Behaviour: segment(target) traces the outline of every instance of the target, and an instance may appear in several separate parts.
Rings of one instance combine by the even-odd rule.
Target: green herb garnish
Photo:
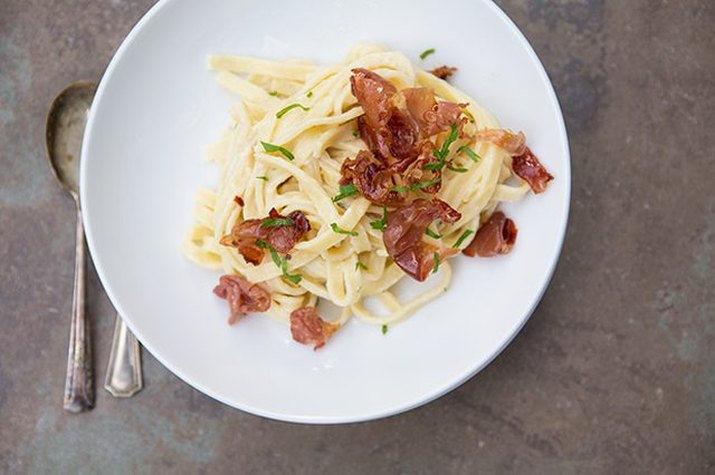
[[[271,96],[278,96],[278,91],[270,91],[268,94]]]
[[[346,185],[340,185],[340,193],[331,199],[333,202],[337,202],[347,197],[352,196],[358,193],[357,187],[353,184]]]
[[[442,180],[441,178],[437,178],[429,181],[419,182],[412,185],[411,184],[411,189],[415,190],[429,187],[433,185],[441,182]]]
[[[275,227],[290,226],[294,225],[294,220],[287,218],[268,218],[263,220],[260,226],[266,228],[271,227]]]
[[[478,154],[468,147],[468,146],[465,145],[460,147],[457,151],[457,153],[464,153],[471,159],[475,162],[478,162],[481,158]]]
[[[383,335],[387,334],[388,330],[388,325],[384,324],[383,324],[381,328],[381,331]]]
[[[438,252],[434,252],[433,258],[434,256],[434,262],[433,273],[437,273],[437,272],[439,268],[440,261]]]
[[[330,229],[339,234],[346,234],[349,236],[356,236],[359,234],[355,231],[349,231],[338,226],[338,223],[330,223]]]
[[[434,153],[435,157],[444,162],[447,157],[449,152],[449,148],[454,141],[456,141],[459,132],[457,127],[454,123],[450,125],[451,130],[449,135],[443,144],[440,151],[435,151]]]
[[[269,244],[261,239],[257,239],[256,243],[259,248],[269,250],[272,259],[276,266],[281,270],[284,277],[291,282],[296,285],[302,280],[302,276],[299,274],[292,274],[288,273],[287,266],[288,256],[281,257],[275,249]]]
[[[463,145],[457,149],[457,153],[464,153],[475,162],[477,162],[483,157],[480,157],[478,153],[473,150],[465,145]]]
[[[441,239],[442,237],[443,236],[433,231],[428,227],[427,227],[425,231],[425,234],[435,239]]]
[[[393,191],[401,193],[408,191],[417,191],[415,190],[426,188],[433,185],[441,182],[442,181],[441,177],[428,181],[419,182],[408,186],[402,186],[393,188]]]
[[[262,146],[267,153],[279,152],[280,153],[290,160],[294,160],[294,155],[288,150],[283,147],[268,143],[261,141]]]
[[[460,236],[457,241],[453,244],[452,248],[459,248],[464,241],[467,237],[474,233],[474,231],[470,230],[465,230]]]
[[[430,162],[426,164],[421,168],[424,170],[437,171],[444,167],[444,163],[440,162],[442,161],[439,161],[435,162]]]
[[[255,242],[257,242],[258,247],[267,249],[270,253],[273,261],[278,268],[282,269],[283,264],[283,260],[272,246],[263,241],[259,239]]]
[[[422,52],[419,56],[421,60],[423,60],[430,55],[435,53],[435,48],[429,48]]]
[[[302,280],[302,276],[299,274],[291,274],[287,273],[286,269],[282,267],[283,275],[283,276],[295,285],[299,284]]]
[[[358,138],[359,136],[359,132],[358,130],[354,130],[352,134],[354,136],[352,137]]]
[[[452,171],[459,173],[463,173],[467,172],[467,169],[462,167],[454,167],[453,165],[449,164],[447,164],[446,168]]]
[[[257,176],[256,179],[259,179],[264,181],[268,181],[268,178],[265,176]]]
[[[451,124],[450,128],[451,128],[449,136],[446,139],[439,150],[435,150],[433,154],[438,161],[428,163],[421,168],[421,169],[435,171],[440,170],[447,165],[446,159],[449,154],[449,149],[452,143],[457,139],[459,131],[456,124]]]
[[[355,269],[356,271],[359,269],[367,270],[367,266],[366,266],[362,263],[359,261],[357,261],[355,265]]]
[[[383,215],[381,219],[370,222],[370,226],[374,229],[380,230],[384,230],[386,228],[387,224],[387,211],[386,206],[383,205]]]
[[[305,95],[309,98],[311,98],[313,96],[313,92],[311,91],[310,91]]]
[[[280,118],[286,114],[286,113],[295,108],[300,108],[306,111],[310,110],[310,108],[302,105],[298,103],[294,103],[285,107],[277,112],[276,115],[277,118]]]

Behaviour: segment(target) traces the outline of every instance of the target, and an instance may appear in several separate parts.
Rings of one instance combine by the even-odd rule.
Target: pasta
[[[339,329],[352,315],[370,324],[385,325],[395,323],[444,292],[449,286],[452,271],[448,262],[435,252],[436,275],[428,280],[420,296],[410,301],[401,301],[393,288],[406,274],[387,250],[383,237],[386,216],[394,207],[380,205],[355,192],[355,185],[344,185],[344,162],[367,148],[357,123],[364,111],[351,89],[351,76],[358,67],[375,72],[400,89],[428,87],[439,100],[459,104],[463,112],[459,134],[450,136],[449,128],[431,138],[437,150],[446,146],[439,183],[439,191],[428,196],[439,199],[458,212],[458,219],[433,221],[422,239],[433,248],[445,250],[445,257],[467,247],[482,223],[490,217],[500,202],[519,200],[530,190],[530,184],[513,172],[513,154],[497,140],[484,136],[484,131],[500,130],[497,121],[471,98],[435,75],[415,67],[405,55],[370,44],[354,48],[341,65],[318,66],[302,61],[279,62],[238,56],[209,56],[208,66],[217,72],[217,82],[238,96],[230,111],[231,123],[218,142],[207,149],[207,159],[217,165],[220,172],[217,188],[198,190],[195,222],[182,245],[185,256],[200,265],[238,276],[270,293],[269,316],[288,324],[297,309],[317,306],[324,299],[341,308],[340,317],[329,323]],[[225,244],[237,223],[268,217],[256,229],[267,224],[282,225],[296,221],[285,215],[306,217],[310,227],[285,254],[259,239],[258,263],[252,262],[234,246]],[[424,182],[397,191],[419,199],[433,183]]]

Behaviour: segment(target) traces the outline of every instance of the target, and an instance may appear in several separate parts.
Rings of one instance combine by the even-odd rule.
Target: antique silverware
[[[85,313],[86,250],[79,195],[79,162],[82,138],[88,111],[96,86],[93,82],[80,81],[69,85],[52,102],[46,121],[46,156],[55,176],[64,188],[74,199],[76,211],[76,239],[74,285],[71,323],[67,370],[64,395],[64,408],[70,412],[77,413],[91,409],[94,405],[94,392],[93,369],[91,350],[91,335]]]
[[[91,353],[91,337],[85,313],[85,291],[86,251],[79,195],[79,164],[82,139],[89,109],[96,89],[96,84],[88,81],[79,81],[69,85],[54,99],[47,117],[46,128],[47,159],[55,176],[74,199],[77,213],[75,274],[67,373],[64,397],[64,408],[73,413],[83,412],[94,407],[94,394],[93,367]],[[113,396],[124,397],[131,396],[142,388],[141,358],[139,345],[134,336],[128,331],[121,317],[117,316],[105,387]]]
[[[117,314],[112,344],[104,386],[113,396],[124,398],[132,396],[142,389],[143,384],[140,346],[135,336],[130,332],[122,318]]]

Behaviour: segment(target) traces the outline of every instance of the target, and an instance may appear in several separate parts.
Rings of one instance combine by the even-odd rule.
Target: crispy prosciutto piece
[[[386,204],[395,205],[401,203],[403,199],[400,194],[394,191],[395,183],[393,177],[393,173],[381,162],[375,159],[371,152],[361,150],[353,160],[349,158],[344,161],[341,167],[341,172],[342,178],[340,184],[345,185],[352,183],[364,197],[373,202],[379,204]]]
[[[257,219],[249,219],[233,226],[230,234],[222,237],[220,240],[221,245],[235,247],[245,260],[253,265],[257,265],[261,263],[264,255],[264,250],[259,247],[256,242],[260,231],[260,225],[263,220]]]
[[[290,327],[292,336],[295,341],[304,344],[314,344],[314,351],[322,347],[333,333],[340,328],[339,325],[331,323],[325,321],[318,315],[315,307],[302,307],[293,311],[290,316]]]
[[[529,185],[533,192],[537,194],[545,191],[547,184],[553,177],[543,166],[538,159],[527,146],[521,155],[513,156],[512,166],[514,173],[526,181]]]
[[[363,116],[357,119],[360,136],[374,156],[386,166],[398,171],[407,167],[416,157],[416,149],[418,136],[416,124],[405,114],[397,114],[389,118],[389,127],[374,128],[370,126],[367,119]]]
[[[508,153],[513,156],[519,155],[525,152],[526,146],[525,147],[526,137],[522,132],[516,133],[503,129],[486,129],[476,133],[474,136],[474,140],[478,142],[490,142],[498,147],[503,149]]]
[[[507,254],[512,248],[516,240],[517,234],[517,229],[513,221],[505,216],[502,211],[496,211],[492,215],[478,230],[473,240],[463,251],[464,254],[471,257],[477,256],[484,257],[491,257],[500,254]]]
[[[398,93],[404,97],[405,105],[411,117],[417,122],[422,138],[426,138],[449,129],[451,124],[460,122],[460,117],[463,111],[463,105],[445,101],[437,102],[434,93],[431,89],[424,87],[417,88],[408,88],[403,90]]]
[[[467,121],[463,114],[463,104],[436,100],[434,93],[431,89],[422,87],[399,90],[386,79],[367,69],[355,68],[350,79],[352,92],[366,113],[358,119],[359,133],[371,153],[362,151],[354,158],[345,160],[341,169],[341,184],[354,183],[363,196],[374,203],[396,205],[404,200],[394,189],[405,185],[409,186],[437,180],[434,184],[418,188],[424,193],[435,193],[441,188],[441,169],[423,170],[423,165],[435,161],[434,154],[435,146],[430,137],[450,129],[452,123],[460,127]]]
[[[230,308],[229,324],[233,324],[250,312],[265,312],[270,307],[271,301],[270,294],[260,286],[256,285],[237,275],[228,275],[220,276],[219,283],[213,290],[214,294],[223,299],[227,300]]]
[[[221,238],[220,243],[226,246],[235,247],[247,262],[257,266],[262,262],[264,255],[264,249],[258,246],[257,239],[263,240],[279,252],[286,253],[290,252],[295,245],[310,229],[310,225],[304,214],[300,211],[294,211],[286,217],[279,214],[276,209],[271,209],[268,217],[259,219],[248,219],[233,226],[231,233]]]
[[[353,74],[350,79],[352,92],[365,112],[364,116],[358,119],[358,126],[361,137],[375,157],[397,172],[403,171],[417,158],[425,141],[435,134],[448,129],[452,123],[463,123],[460,119],[462,112],[461,105],[444,101],[437,102],[433,92],[428,88],[409,88],[398,91],[394,85],[376,73],[363,68],[352,69]]]
[[[402,108],[398,108],[393,105],[390,110],[391,114],[383,129],[385,135],[389,144],[390,156],[387,157],[387,164],[394,165],[403,168],[408,164],[415,159],[418,153],[418,144],[420,137],[420,130],[417,122]],[[401,97],[401,95],[396,95],[395,97]]]
[[[376,129],[369,125],[365,116],[362,116],[357,119],[358,129],[361,138],[366,144],[368,149],[386,167],[391,156],[390,145],[387,129]]]
[[[397,92],[397,88],[388,80],[376,73],[364,68],[354,68],[350,80],[352,94],[355,96],[365,112],[365,117],[368,125],[376,130],[386,123],[390,115],[390,106],[389,101],[392,96]]]
[[[459,69],[455,67],[451,67],[444,65],[433,69],[429,72],[435,76],[443,80],[447,80]]]
[[[458,252],[457,250],[452,248],[440,249],[426,243],[422,239],[426,229],[432,221],[439,218],[446,223],[453,223],[461,218],[461,214],[443,201],[436,199],[430,201],[423,199],[416,199],[410,204],[397,209],[389,213],[387,220],[387,225],[383,235],[383,240],[388,253],[403,271],[418,281],[424,281],[429,273],[434,268],[435,252],[440,261]]]
[[[269,243],[279,252],[286,253],[290,252],[295,245],[310,229],[310,224],[302,211],[293,211],[287,217],[288,220],[292,221],[292,225],[268,226],[272,219],[286,219],[273,208],[271,208],[268,219],[263,219],[261,227],[260,237]]]
[[[507,130],[499,129],[489,129],[478,132],[475,136],[475,141],[488,141],[503,149],[513,157],[512,166],[514,173],[526,181],[529,185],[534,193],[538,194],[545,191],[548,182],[554,178],[543,166],[526,144],[526,139],[522,131],[516,134]]]
[[[350,79],[352,93],[358,101],[365,113],[358,121],[359,133],[374,155],[383,162],[390,165],[394,162],[392,149],[393,145],[400,154],[404,154],[414,140],[415,126],[402,116],[393,117],[394,113],[394,106],[391,102],[391,98],[397,93],[397,88],[389,81],[376,73],[363,68],[352,69],[352,75]],[[392,129],[387,127],[390,121]]]
[[[407,185],[414,185],[429,182],[434,184],[420,187],[421,191],[426,193],[433,194],[437,193],[441,188],[442,169],[438,168],[426,170],[424,167],[429,164],[438,162],[437,158],[434,156],[432,146],[424,144],[421,152],[419,156],[405,171],[402,176]]]

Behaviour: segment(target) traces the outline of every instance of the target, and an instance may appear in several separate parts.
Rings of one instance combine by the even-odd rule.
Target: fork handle
[[[85,312],[86,252],[84,232],[79,202],[77,200],[76,205],[77,214],[74,285],[67,368],[63,407],[71,413],[77,413],[89,410],[94,406],[94,391],[91,349],[91,336]]]
[[[113,338],[104,386],[114,397],[123,398],[131,397],[143,388],[140,347],[136,338],[128,328],[119,314],[117,313]]]

